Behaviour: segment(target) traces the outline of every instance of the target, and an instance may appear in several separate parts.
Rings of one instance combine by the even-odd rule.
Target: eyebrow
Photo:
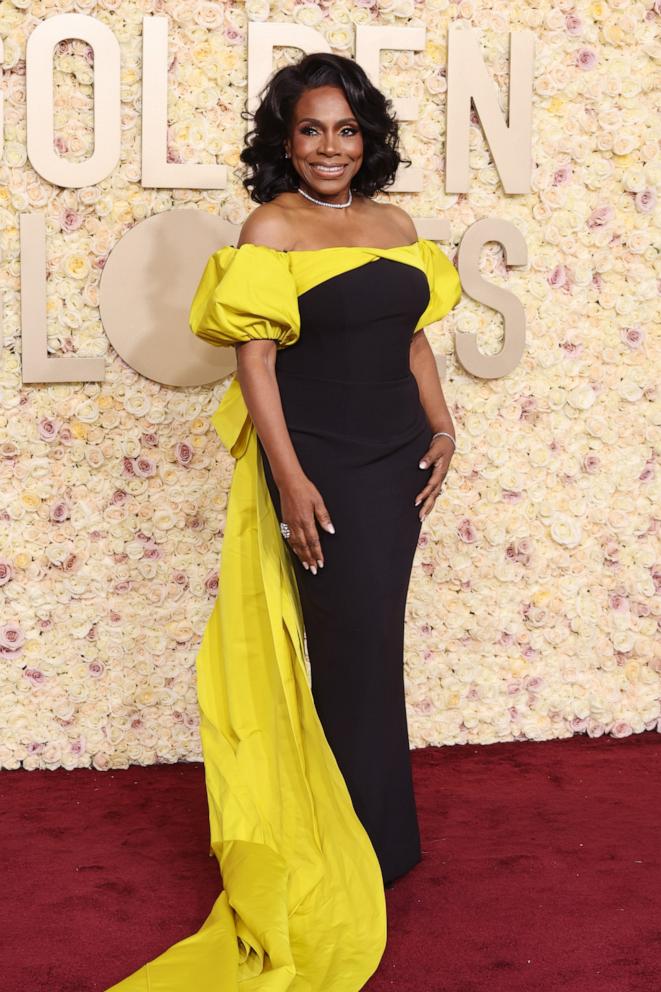
[[[298,124],[306,122],[322,125],[323,127],[323,122],[317,119],[310,117],[302,117],[298,122]],[[358,124],[356,118],[352,117],[348,117],[340,120],[335,123],[338,125],[352,122]]]

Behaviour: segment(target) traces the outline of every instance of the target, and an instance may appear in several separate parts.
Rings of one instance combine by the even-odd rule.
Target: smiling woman
[[[412,164],[399,151],[399,132],[390,101],[370,83],[363,69],[353,60],[315,52],[303,58],[296,67],[288,67],[276,72],[262,94],[262,100],[254,115],[254,127],[246,136],[246,145],[240,156],[249,171],[243,183],[257,203],[268,203],[279,193],[298,189],[316,196],[315,188],[327,204],[342,202],[340,191],[371,197],[394,181],[399,166]]]
[[[196,662],[212,850],[219,862],[224,889],[199,932],[171,948],[109,992],[188,992],[193,988],[216,992],[358,992],[376,969],[385,947],[387,928],[384,886],[411,870],[422,857],[412,778],[403,680],[403,637],[408,584],[422,521],[434,503],[450,461],[454,441],[433,355],[421,331],[455,306],[461,293],[457,271],[436,244],[421,239],[403,209],[372,201],[373,194],[392,182],[400,161],[396,127],[385,100],[358,65],[337,55],[317,54],[276,72],[264,96],[241,158],[252,167],[244,182],[259,205],[244,223],[237,247],[218,248],[208,260],[190,306],[189,327],[202,340],[237,350],[237,371],[214,418],[215,428],[236,461],[228,503],[217,598]]]
[[[314,203],[320,202],[306,191],[306,177],[319,180],[325,184],[323,205],[341,208],[350,206],[352,199],[351,187],[346,202],[337,202],[331,180],[342,180],[350,183],[363,163],[363,138],[357,121],[353,116],[336,118],[333,112],[338,108],[342,110],[343,98],[338,88],[326,86],[317,88],[303,95],[297,103],[292,138],[285,143],[285,158],[292,158],[292,164],[299,176],[298,192]],[[327,122],[306,114],[310,101],[327,112]]]

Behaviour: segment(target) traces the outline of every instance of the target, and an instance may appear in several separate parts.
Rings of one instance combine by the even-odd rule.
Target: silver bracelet
[[[444,431],[440,431],[433,434],[431,441],[433,441],[435,437],[440,436],[445,436],[451,439],[455,448],[456,448],[456,440],[452,435]]]

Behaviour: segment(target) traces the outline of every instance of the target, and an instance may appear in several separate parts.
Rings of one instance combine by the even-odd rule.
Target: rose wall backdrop
[[[483,381],[466,373],[453,356],[454,329],[476,331],[483,352],[498,352],[503,325],[499,314],[465,296],[456,311],[426,332],[436,353],[448,356],[444,389],[457,427],[458,447],[443,492],[423,528],[411,581],[406,633],[408,711],[412,746],[660,731],[659,379],[657,233],[654,218],[661,172],[652,96],[660,3],[613,0],[609,3],[374,0],[207,2],[36,2],[3,0],[0,29],[4,41],[5,145],[1,170],[0,215],[5,344],[0,373],[0,768],[124,767],[130,764],[200,758],[194,657],[213,601],[232,463],[209,424],[227,382],[193,389],[165,388],[138,375],[113,353],[100,324],[97,306],[100,274],[111,248],[132,225],[162,210],[191,206],[239,224],[253,207],[236,172],[246,123],[240,117],[246,95],[247,20],[295,21],[316,27],[339,54],[353,55],[354,24],[427,25],[425,52],[383,52],[381,86],[390,97],[414,93],[421,101],[420,121],[402,123],[403,151],[425,170],[424,193],[389,194],[414,216],[447,217],[451,226],[450,259],[466,227],[484,216],[509,219],[528,245],[529,264],[508,271],[500,245],[489,243],[480,260],[485,278],[516,293],[526,312],[527,348],[513,374]],[[111,178],[93,187],[70,189],[50,185],[30,168],[25,141],[25,42],[38,20],[66,11],[90,13],[112,28],[122,49],[122,160]],[[481,29],[484,57],[506,103],[510,31],[530,28],[536,34],[532,192],[521,196],[504,194],[476,116],[471,127],[471,187],[468,196],[443,192],[447,26],[459,20]],[[229,187],[219,191],[144,189],[139,182],[141,18],[147,13],[169,17],[169,150],[172,161],[223,162],[229,167]],[[53,354],[107,355],[104,384],[21,385],[18,215],[40,211],[47,217],[49,341]],[[57,149],[75,161],[92,152],[93,91],[90,49],[74,39],[59,46],[54,62]],[[299,51],[280,49],[275,65],[298,58]]]

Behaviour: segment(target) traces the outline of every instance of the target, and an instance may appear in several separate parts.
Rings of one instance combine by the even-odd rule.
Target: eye
[[[358,133],[359,129],[353,126],[347,125],[341,129],[341,133],[349,132],[349,135],[352,136]],[[300,129],[300,133],[304,134],[308,134],[317,130],[311,125],[303,125]]]

